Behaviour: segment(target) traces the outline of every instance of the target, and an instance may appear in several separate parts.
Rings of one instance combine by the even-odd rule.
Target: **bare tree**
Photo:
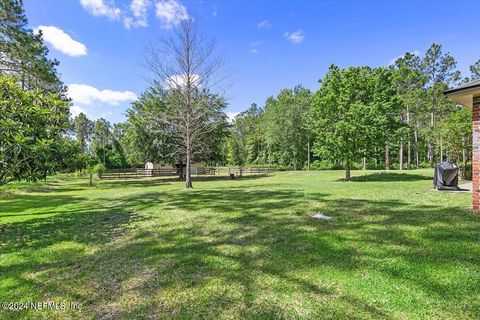
[[[226,122],[226,116],[222,111],[225,105],[224,99],[210,92],[213,87],[218,87],[225,78],[218,75],[223,61],[214,55],[214,43],[205,39],[199,34],[196,26],[191,19],[183,21],[173,37],[162,41],[163,46],[159,49],[152,47],[147,58],[146,65],[154,74],[153,85],[162,89],[168,101],[166,111],[152,115],[152,119],[161,130],[165,130],[174,138],[178,145],[175,149],[176,156],[184,160],[186,164],[186,172],[185,177],[187,189],[192,188],[191,175],[191,164],[194,159],[206,154],[211,146],[212,138]]]

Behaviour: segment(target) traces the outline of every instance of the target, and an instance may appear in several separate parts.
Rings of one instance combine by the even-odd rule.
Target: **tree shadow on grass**
[[[376,273],[396,285],[418,288],[432,297],[418,304],[435,302],[451,308],[469,298],[461,295],[465,289],[478,293],[474,282],[445,283],[446,277],[432,277],[428,270],[432,268],[448,269],[468,261],[468,267],[478,266],[480,259],[467,251],[475,245],[474,228],[456,230],[460,226],[474,223],[478,228],[480,220],[464,209],[453,217],[448,211],[453,208],[440,209],[432,208],[422,210],[401,201],[331,200],[321,195],[316,195],[337,220],[326,222],[311,219],[306,211],[302,216],[276,212],[280,209],[291,210],[299,200],[284,201],[288,199],[301,199],[303,195],[291,190],[281,192],[226,190],[201,190],[197,195],[206,200],[202,207],[218,213],[234,209],[241,212],[215,216],[198,215],[199,205],[190,195],[180,195],[167,205],[191,212],[191,220],[182,225],[164,225],[157,231],[145,231],[130,242],[128,252],[141,252],[146,264],[157,270],[148,280],[149,285],[139,290],[146,297],[154,295],[167,288],[174,288],[183,294],[180,300],[159,305],[152,301],[148,308],[140,306],[134,310],[119,310],[119,315],[150,314],[148,310],[160,310],[160,316],[168,317],[174,314],[182,318],[195,318],[199,315],[217,317],[241,304],[240,313],[243,318],[289,318],[297,316],[292,306],[267,297],[289,295],[293,289],[297,296],[311,304],[316,299],[331,299],[344,306],[348,306],[349,311],[326,304],[318,306],[319,314],[312,313],[312,318],[328,314],[343,317],[356,315],[361,318],[389,318],[392,306],[364,301],[351,292],[338,292],[339,287],[323,284],[322,269],[352,275],[353,282],[358,271]],[[459,245],[455,248],[444,248],[441,238],[447,236]],[[224,285],[204,296],[203,289],[213,282]],[[303,279],[302,274],[318,273],[319,282]],[[415,225],[421,230],[419,236],[414,238],[408,229]],[[470,315],[476,312],[473,305],[462,310]],[[240,298],[226,289],[233,288],[240,291]],[[225,198],[234,203],[225,208]],[[272,200],[266,203],[260,200],[266,198]],[[431,233],[439,234],[431,239]]]
[[[421,317],[418,313],[428,308],[431,316],[478,316],[478,307],[473,300],[478,293],[480,256],[477,251],[480,218],[466,209],[455,207],[421,207],[404,200],[333,199],[327,194],[307,194],[294,190],[273,190],[233,187],[228,189],[197,189],[190,192],[143,192],[127,197],[117,204],[107,197],[94,204],[82,204],[77,211],[55,216],[46,221],[40,219],[10,226],[3,232],[0,250],[11,253],[25,249],[25,259],[18,263],[4,264],[5,276],[17,279],[17,283],[42,295],[73,297],[84,304],[81,318],[246,318],[250,319],[313,318],[364,318]],[[413,291],[422,295],[406,307],[391,297],[409,294]],[[80,247],[62,248],[51,247],[68,241],[96,248],[92,253]],[[317,209],[335,218],[329,221],[315,220],[309,216]],[[451,270],[468,270],[466,279],[448,279]],[[54,252],[40,260],[34,253],[45,248]],[[19,291],[8,298],[17,298],[26,291]],[[146,213],[141,210],[155,207],[159,210]],[[445,270],[445,274],[432,274],[432,270]],[[28,279],[27,274],[37,275]]]
[[[1,201],[0,212],[0,217],[19,216],[28,211],[37,211],[36,214],[43,214],[50,213],[49,210],[55,211],[58,207],[85,201],[85,198],[76,196],[66,195],[44,195],[24,194],[14,196]],[[41,212],[39,213],[39,208],[42,208]]]
[[[176,176],[170,177],[161,177],[143,178],[113,179],[109,179],[103,180],[97,185],[101,188],[108,187],[121,188],[125,187],[146,186],[155,186],[167,183],[178,182],[185,182],[185,180],[180,178]],[[232,180],[232,182],[237,181],[247,181],[260,179],[265,178],[271,176],[267,174],[247,174],[240,177],[237,176],[233,181],[228,175],[204,175],[198,176],[192,175],[192,183],[201,182],[224,181]],[[195,190],[195,183],[193,186]]]
[[[353,176],[350,181],[357,182],[404,182],[426,180],[431,180],[434,178],[418,174],[405,173],[383,172],[377,172],[379,173],[374,173],[363,175],[357,176]],[[345,179],[341,179],[338,181],[345,181]]]

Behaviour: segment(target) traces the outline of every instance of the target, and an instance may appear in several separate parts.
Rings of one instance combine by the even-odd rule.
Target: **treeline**
[[[284,89],[275,97],[268,98],[264,107],[260,108],[255,104],[235,117],[225,150],[228,164],[241,165],[276,165],[294,168],[334,169],[345,168],[347,180],[351,169],[399,169],[429,167],[441,161],[453,161],[465,167],[471,158],[471,111],[450,101],[442,94],[446,89],[460,83],[480,78],[480,60],[470,67],[471,74],[462,80],[454,58],[448,53],[443,53],[441,45],[432,44],[423,57],[410,52],[397,59],[393,65],[386,67],[350,67],[343,70],[333,64],[320,82],[320,87],[314,94],[300,86],[293,89]]]
[[[346,176],[348,180],[350,169],[407,169],[430,167],[441,161],[453,161],[464,167],[471,160],[471,112],[447,99],[443,93],[448,87],[480,77],[480,61],[471,66],[471,73],[468,78],[461,79],[454,57],[443,52],[440,45],[433,44],[423,57],[408,52],[391,66],[374,68],[366,67],[351,67],[342,69],[333,64],[320,82],[319,88],[315,93],[301,86],[290,89],[284,89],[276,96],[269,97],[262,108],[254,104],[234,118],[229,125],[223,124],[205,138],[204,152],[195,155],[195,161],[203,161],[210,165],[257,166],[277,166],[295,169],[346,169]],[[150,87],[127,111],[127,121],[113,126],[103,119],[90,122],[83,113],[74,119],[76,136],[84,152],[90,153],[108,167],[115,168],[148,162],[181,163],[186,160],[176,153],[179,144],[168,130],[162,129],[153,116],[165,114],[171,107],[168,96],[164,90]],[[225,102],[218,97],[219,113],[225,106]]]
[[[432,166],[444,160],[453,161],[466,168],[471,158],[471,111],[447,99],[442,92],[462,82],[480,78],[480,60],[471,66],[468,77],[462,79],[454,58],[437,44],[432,44],[423,56],[407,53],[390,66],[373,68],[365,66],[342,68],[331,65],[315,93],[301,86],[281,90],[278,95],[269,97],[262,108],[254,103],[228,123],[224,110],[227,104],[224,98],[211,90],[222,81],[216,74],[221,68],[221,61],[214,57],[212,44],[200,36],[192,20],[184,21],[174,37],[164,42],[165,48],[153,49],[146,63],[154,75],[151,85],[128,109],[126,122],[111,124],[104,119],[91,120],[83,113],[69,119],[69,100],[65,95],[66,90],[56,69],[58,61],[50,59],[41,32],[37,35],[29,28],[20,0],[0,0],[0,184],[13,180],[38,180],[56,172],[93,171],[107,168],[122,168],[151,162],[186,164],[186,188],[191,187],[189,163],[201,161],[209,165],[256,166],[277,166],[295,169],[345,169],[348,180],[352,169],[407,169]]]
[[[226,130],[219,130],[209,135],[209,151],[199,155],[196,160],[204,161],[211,165],[260,166],[278,166],[296,169],[346,169],[348,178],[350,169],[408,169],[432,166],[440,161],[453,161],[463,166],[471,160],[471,112],[447,99],[443,93],[448,87],[480,77],[480,61],[471,66],[471,73],[468,78],[461,79],[455,60],[449,53],[443,53],[441,45],[433,44],[423,57],[409,52],[397,59],[393,65],[385,67],[351,67],[342,69],[333,64],[320,82],[320,88],[314,93],[301,86],[290,89],[284,89],[276,96],[269,97],[262,108],[254,104],[234,118]],[[101,119],[96,121],[91,132],[93,153],[109,167],[115,167],[150,161],[165,162],[183,161],[171,157],[177,147],[171,138],[156,127],[152,114],[160,114],[169,107],[163,90],[149,89],[128,109],[126,122],[110,127]],[[78,132],[87,132],[86,127],[77,127],[77,139],[85,146],[84,138]],[[86,121],[84,115],[79,115],[75,120],[76,124]]]

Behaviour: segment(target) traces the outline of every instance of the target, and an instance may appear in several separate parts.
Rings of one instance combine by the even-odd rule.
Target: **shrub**
[[[460,162],[459,167],[460,175],[461,179],[467,180],[471,180],[472,178],[472,163],[470,162],[465,163],[467,164],[461,163]]]
[[[93,174],[98,174],[96,175],[100,178],[102,173],[104,173],[107,169],[104,164],[100,163],[97,163],[96,165],[88,167],[86,171],[89,175],[89,185],[92,186],[93,186]]]
[[[419,168],[431,168],[431,166],[429,162],[423,162],[419,163]]]
[[[101,163],[98,163],[92,167],[91,168],[91,173],[93,173],[97,174],[98,177],[101,177],[101,174],[107,171],[107,169],[105,165]]]
[[[390,165],[390,169],[395,170],[399,170],[400,167],[398,163],[391,163]]]
[[[311,169],[314,170],[330,170],[334,169],[334,165],[331,161],[327,160],[315,160],[311,165]]]

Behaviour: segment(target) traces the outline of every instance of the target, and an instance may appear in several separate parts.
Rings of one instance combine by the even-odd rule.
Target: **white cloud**
[[[121,10],[115,6],[114,0],[80,0],[82,7],[93,15],[96,16],[105,16],[112,20],[116,20],[120,18],[121,14]]]
[[[295,44],[301,43],[304,39],[305,36],[304,35],[302,30],[297,30],[296,32],[290,33],[288,32],[284,33],[284,37],[288,40]]]
[[[157,18],[161,21],[161,27],[164,29],[170,29],[178,25],[181,21],[189,18],[186,7],[179,2],[175,0],[168,0],[164,1],[162,0],[156,3],[156,14]]]
[[[262,21],[257,24],[257,28],[262,29],[268,29],[272,26],[269,20],[264,20]]]
[[[85,45],[73,39],[66,33],[61,29],[54,26],[40,26],[36,28],[35,27],[34,32],[37,33],[41,31],[43,35],[43,39],[50,44],[56,49],[67,55],[74,57],[82,56],[87,54],[87,49]]]
[[[79,106],[75,105],[74,105],[70,107],[70,113],[72,118],[74,118],[81,113],[84,113],[86,116],[87,112],[84,109]]]
[[[240,112],[226,112],[226,114],[229,120],[229,122],[232,122],[234,119]]]
[[[184,75],[178,74],[176,75],[171,76],[164,82],[164,87],[168,89],[172,89],[184,87],[186,84],[186,78]],[[198,81],[200,80],[200,76],[195,74],[192,77],[191,81],[193,86],[197,86],[199,85]]]
[[[404,55],[400,55],[398,56],[393,58],[389,61],[389,65],[394,65],[397,59],[404,57]],[[411,53],[415,55],[420,56],[420,54],[421,54],[419,50],[415,50],[410,52]]]
[[[250,43],[249,46],[249,52],[253,54],[256,54],[260,51],[258,50],[259,46],[263,43],[261,41],[257,41],[257,42]]]
[[[131,0],[128,8],[121,9],[115,5],[115,0],[80,0],[82,7],[91,14],[95,16],[105,16],[113,21],[122,21],[125,28],[128,29],[148,26],[148,15],[149,9],[155,2],[155,11],[156,17],[161,21],[161,28],[166,29],[171,29],[179,24],[183,20],[190,19],[186,8],[179,0]],[[213,6],[212,16],[216,16],[218,12],[217,7]]]
[[[126,102],[136,100],[137,98],[136,94],[130,91],[116,91],[107,89],[103,90],[100,90],[92,86],[84,84],[70,84],[68,90],[68,96],[72,99],[74,103],[81,104],[89,105],[93,104],[97,102],[105,103],[111,105],[117,105],[122,102]]]
[[[148,27],[147,10],[150,5],[150,0],[132,0],[129,7],[132,14],[134,18],[128,16],[123,19],[124,26],[128,29],[135,27]]]

